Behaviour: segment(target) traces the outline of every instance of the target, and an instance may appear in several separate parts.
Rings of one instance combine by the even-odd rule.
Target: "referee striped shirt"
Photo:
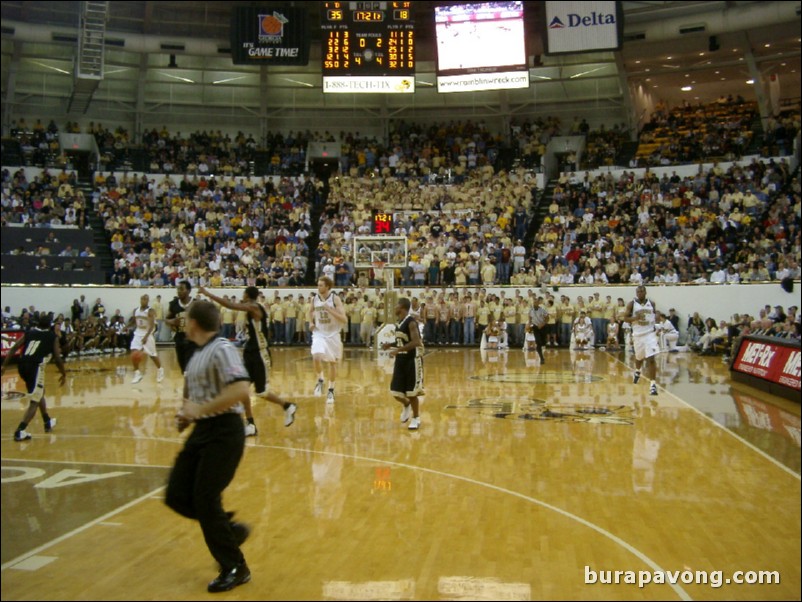
[[[548,318],[548,311],[541,306],[530,308],[529,318],[537,328],[542,328],[546,325]]]
[[[250,381],[249,376],[238,350],[227,340],[223,338],[213,338],[205,345],[197,349],[190,359],[185,372],[185,381],[190,401],[202,406],[208,403],[218,395],[227,385],[239,381]],[[244,409],[241,403],[230,407],[226,412],[243,414]]]

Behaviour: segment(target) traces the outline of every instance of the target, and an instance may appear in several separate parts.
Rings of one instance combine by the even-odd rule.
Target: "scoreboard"
[[[323,91],[327,93],[414,93],[415,53],[416,43],[411,1],[326,1],[321,3],[322,9],[321,19],[323,34],[322,59]]]

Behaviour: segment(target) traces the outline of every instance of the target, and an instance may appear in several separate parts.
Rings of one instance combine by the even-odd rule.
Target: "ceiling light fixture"
[[[242,76],[234,77],[218,80],[212,82],[213,85],[225,83],[242,79],[248,77],[245,75]]]
[[[310,83],[292,79],[291,78],[283,77],[284,80],[287,81],[298,84],[308,87],[314,87],[314,85]]]
[[[69,75],[72,72],[55,67],[46,64],[32,59],[26,59],[31,63],[53,70],[60,73]]]
[[[593,69],[582,72],[569,76],[569,79],[572,79],[586,75],[599,71],[605,68],[606,67],[599,67]]]
[[[195,81],[187,78],[170,74],[169,73],[159,72],[161,75],[174,79],[188,83],[196,83]]]

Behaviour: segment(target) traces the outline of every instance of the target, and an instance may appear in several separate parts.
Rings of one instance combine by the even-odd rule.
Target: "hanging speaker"
[[[709,39],[709,51],[712,52],[719,50],[720,46],[718,41],[717,36],[710,36]]]

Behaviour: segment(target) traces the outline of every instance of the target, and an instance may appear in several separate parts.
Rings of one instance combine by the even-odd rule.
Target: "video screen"
[[[435,7],[438,74],[490,72],[504,68],[525,67],[527,62],[522,1],[507,1],[452,5]]]

